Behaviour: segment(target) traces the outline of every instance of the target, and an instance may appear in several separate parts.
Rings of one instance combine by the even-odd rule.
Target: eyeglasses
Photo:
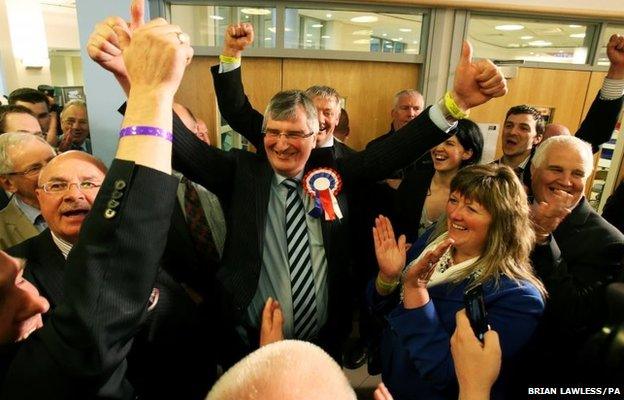
[[[289,131],[284,133],[278,130],[272,129],[266,129],[264,133],[267,138],[274,139],[279,139],[279,137],[283,135],[288,141],[298,141],[306,138],[312,136],[314,132],[305,133],[301,131]]]
[[[47,162],[43,163],[41,163],[35,164],[23,171],[10,172],[5,174],[5,175],[10,176],[22,176],[33,177],[39,174],[39,173],[46,164],[47,166]]]
[[[82,192],[88,192],[97,189],[101,187],[101,183],[97,183],[90,181],[75,182],[55,181],[49,181],[38,188],[43,189],[45,193],[52,194],[61,194],[69,190],[73,184],[78,190]]]

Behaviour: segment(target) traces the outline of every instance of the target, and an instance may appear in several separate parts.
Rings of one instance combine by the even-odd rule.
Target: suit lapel
[[[26,268],[39,284],[39,289],[45,293],[47,298],[54,307],[62,301],[64,290],[63,286],[65,259],[60,251],[53,241],[49,229],[47,229],[35,238],[34,253],[30,254],[26,266]]]

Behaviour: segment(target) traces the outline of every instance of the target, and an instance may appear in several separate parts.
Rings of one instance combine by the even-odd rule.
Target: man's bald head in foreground
[[[266,399],[297,400],[311,398],[318,400],[355,400],[356,396],[341,368],[330,356],[317,346],[308,342],[293,340],[283,340],[262,347],[241,360],[225,373],[213,387],[206,400],[245,400]]]
[[[551,137],[563,135],[569,136],[571,133],[568,128],[564,125],[556,123],[551,123],[546,125],[544,133],[542,137],[542,142],[546,140]]]

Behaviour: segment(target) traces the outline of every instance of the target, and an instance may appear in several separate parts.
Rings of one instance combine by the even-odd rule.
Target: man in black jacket
[[[3,381],[0,398],[12,399],[133,398],[132,390],[125,379],[127,354],[137,327],[146,316],[168,230],[178,180],[170,177],[171,139],[166,133],[171,130],[171,109],[174,95],[192,53],[187,36],[160,19],[142,26],[138,20],[130,42],[129,36],[124,35],[122,44],[123,54],[134,91],[130,93],[123,127],[150,126],[150,132],[161,132],[157,137],[140,135],[125,136],[121,139],[116,158],[82,227],[80,238],[69,255],[65,273],[65,292],[62,301],[49,317],[43,327],[11,349],[4,349],[14,354]],[[2,286],[5,294],[13,296],[0,304],[0,314],[17,322],[23,320],[25,314],[33,318],[46,307],[36,300],[37,307],[25,307],[10,281],[16,277],[17,263],[4,256],[1,260],[3,271],[9,271],[9,283]],[[142,50],[159,49],[150,53],[150,62],[144,62]],[[25,284],[18,278],[14,283],[18,286]]]

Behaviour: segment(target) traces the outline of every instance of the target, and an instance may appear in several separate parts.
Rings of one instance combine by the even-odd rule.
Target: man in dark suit
[[[620,263],[624,254],[624,235],[606,221],[593,210],[584,196],[586,181],[593,168],[593,158],[590,145],[574,136],[558,136],[549,139],[539,146],[532,160],[532,187],[535,198],[531,212],[538,242],[531,258],[538,274],[549,293],[543,320],[536,334],[536,350],[529,361],[530,369],[535,372],[532,383],[569,383],[583,379],[582,372],[575,364],[576,358],[585,341],[606,323],[607,308],[604,295],[606,286],[617,278],[622,270]]]
[[[239,23],[228,27],[225,32],[224,45],[219,65],[211,67],[212,76],[220,112],[223,117],[234,130],[242,135],[254,145],[259,153],[263,153],[263,115],[252,107],[247,97],[244,93],[241,76],[241,56],[245,48],[253,43],[254,37],[253,25],[247,23]],[[341,110],[339,93],[332,87],[316,85],[308,88],[305,92],[315,104],[319,121],[319,131],[316,138],[316,146],[320,148],[326,147],[331,148],[335,157],[342,157],[355,151],[343,143],[334,139],[333,132],[339,122]]]
[[[181,33],[160,19],[134,29],[131,45],[129,36],[124,37],[122,47],[128,70],[134,80],[123,127],[150,126],[148,138],[142,132],[121,138],[116,158],[86,221],[81,227],[87,200],[63,201],[51,223],[64,241],[70,240],[81,229],[80,239],[73,247],[64,268],[65,287],[60,302],[45,322],[43,327],[17,348],[3,383],[1,398],[50,398],[57,399],[80,398],[135,398],[126,380],[127,370],[126,358],[138,327],[149,315],[149,308],[160,308],[163,300],[153,288],[166,238],[178,181],[171,177],[171,111],[173,97],[192,52],[187,35]],[[41,196],[68,191],[77,197],[93,191],[102,182],[97,180],[97,171],[86,167],[82,172],[91,175],[65,181],[63,176],[49,175],[43,170]],[[25,315],[19,302],[2,302],[2,320],[17,321]],[[159,48],[151,53],[158,59],[147,63],[140,55],[142,48]],[[48,171],[63,160],[85,160],[68,153],[50,164]],[[17,274],[18,264],[12,263],[13,280]],[[31,289],[31,301],[35,296]]]
[[[314,105],[299,91],[280,92],[272,99],[264,119],[264,156],[240,151],[226,153],[205,145],[190,135],[176,135],[174,142],[174,167],[218,195],[227,206],[228,233],[221,267],[217,274],[225,313],[240,342],[229,347],[239,350],[238,358],[257,346],[260,312],[268,296],[278,299],[284,311],[286,337],[298,337],[293,332],[292,300],[289,278],[284,275],[289,269],[283,233],[284,193],[279,185],[287,178],[300,179],[308,172],[318,167],[330,167],[341,177],[343,189],[337,196],[337,203],[347,219],[345,195],[363,182],[375,181],[391,171],[408,163],[448,136],[440,127],[451,126],[432,122],[444,106],[435,105],[383,143],[366,151],[339,158],[325,148],[315,149],[318,120]],[[342,343],[349,331],[351,317],[349,289],[352,284],[346,247],[347,225],[341,220],[330,221],[307,216],[306,220],[307,232],[310,239],[317,309],[318,335],[310,340],[318,343],[339,361]],[[496,69],[486,62],[477,65],[471,63],[467,44],[457,72],[456,92],[465,109],[484,103],[493,95],[501,95],[505,92],[503,80]],[[479,90],[475,78],[482,69],[488,77],[488,89]],[[311,208],[313,201],[305,195],[306,211]],[[301,184],[297,190],[302,195]]]

